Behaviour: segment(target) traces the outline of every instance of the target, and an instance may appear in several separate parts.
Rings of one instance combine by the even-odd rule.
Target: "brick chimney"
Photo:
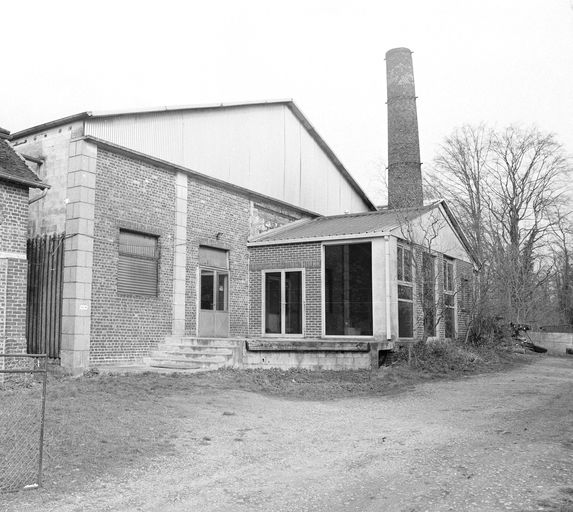
[[[409,207],[423,206],[423,195],[416,102],[413,69],[411,51],[406,48],[395,48],[386,52],[388,128],[388,207],[391,209]]]

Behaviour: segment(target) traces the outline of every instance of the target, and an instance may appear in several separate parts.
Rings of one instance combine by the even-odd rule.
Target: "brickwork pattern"
[[[28,188],[0,180],[0,253],[4,252],[9,253],[26,253],[26,247],[28,216]]]
[[[259,337],[262,333],[262,286],[262,270],[269,269],[285,270],[291,268],[305,268],[304,284],[306,304],[304,313],[305,317],[305,328],[304,337],[314,338],[322,336],[321,281],[321,243],[302,243],[300,244],[280,245],[251,248],[250,275],[250,306],[249,327],[250,335]]]
[[[95,219],[90,365],[135,363],[149,356],[149,351],[171,333],[172,322],[173,274],[173,241],[175,225],[175,178],[174,173],[150,166],[135,159],[109,152],[100,148],[98,152],[95,202]],[[117,272],[119,253],[119,228],[129,229],[158,236],[160,252],[158,297],[119,295],[117,291]]]
[[[27,275],[26,247],[28,212],[28,188],[0,181],[0,352],[9,353],[26,353],[26,297]],[[5,364],[2,359],[0,365]]]
[[[230,337],[247,336],[248,332],[248,265],[248,251],[246,246],[250,231],[250,202],[247,196],[238,194],[188,176],[187,255],[186,325],[186,333],[194,336],[197,332],[197,276],[199,245],[209,244],[229,250],[229,293]]]
[[[247,245],[249,236],[264,231],[270,224],[274,227],[286,224],[302,216],[297,211],[272,202],[254,203],[247,194],[227,190],[189,176],[188,181],[187,254],[186,321],[186,335],[197,335],[198,250],[200,245],[209,245],[229,250],[229,304],[230,326],[229,337],[243,337],[249,335],[249,289],[253,290],[253,283],[249,283],[249,252]]]
[[[303,217],[300,213],[295,213],[283,207],[278,207],[269,203],[258,202],[251,204],[251,236],[255,236],[267,231],[284,225],[291,222],[301,219]]]
[[[390,50],[386,55],[387,74],[388,108],[388,203],[390,208],[410,207],[423,205],[423,197],[416,101],[412,59],[410,50],[403,48]]]

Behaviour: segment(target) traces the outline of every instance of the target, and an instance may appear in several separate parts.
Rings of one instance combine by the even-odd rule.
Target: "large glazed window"
[[[412,255],[411,250],[406,247],[399,245],[397,248],[397,252],[398,310],[398,334],[400,338],[413,338],[413,302]]]
[[[372,322],[372,266],[371,243],[364,243],[333,245],[324,245],[325,259],[325,335],[372,335],[373,331]]]
[[[423,295],[424,325],[427,336],[436,336],[436,282],[435,257],[425,251],[422,256],[422,277]]]
[[[156,296],[158,292],[158,264],[159,260],[158,237],[126,230],[120,230],[119,237],[119,254],[117,279],[118,293],[122,294]]]
[[[445,338],[455,338],[455,297],[454,274],[454,265],[452,260],[444,258],[443,265],[443,275],[444,293],[443,297],[444,307],[444,316]]]

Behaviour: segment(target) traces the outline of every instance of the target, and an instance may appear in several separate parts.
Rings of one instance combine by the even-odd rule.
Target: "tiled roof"
[[[6,140],[0,138],[0,180],[5,180],[37,188],[47,188],[47,185],[42,182],[32,170],[28,167],[24,161],[15,151]]]
[[[437,207],[441,202],[437,202],[426,206],[420,207],[371,212],[319,217],[315,219],[299,221],[264,233],[251,240],[252,243],[286,243],[297,240],[322,240],[337,237],[363,235],[372,235],[387,232],[403,223],[411,220]]]

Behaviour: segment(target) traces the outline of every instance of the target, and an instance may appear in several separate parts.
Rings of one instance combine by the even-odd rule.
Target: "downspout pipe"
[[[37,164],[40,169],[45,163],[45,158],[33,157],[25,154],[20,155],[27,161],[33,162],[33,163]],[[48,188],[45,188],[42,193],[28,200],[28,204],[30,205],[44,198],[48,192]]]
[[[41,194],[40,194],[33,198],[28,200],[28,204],[30,205],[42,199],[47,196],[48,189],[44,189]]]

